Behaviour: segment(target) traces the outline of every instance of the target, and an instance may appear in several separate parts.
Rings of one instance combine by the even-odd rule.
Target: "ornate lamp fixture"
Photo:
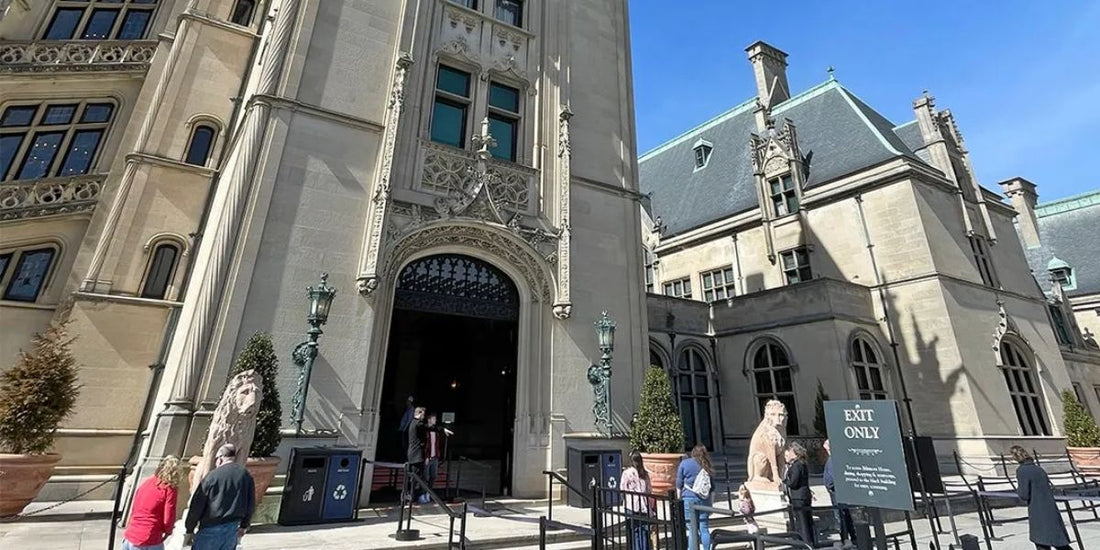
[[[601,352],[601,357],[598,365],[591,365],[588,370],[588,381],[593,387],[594,399],[593,412],[597,429],[602,425],[604,434],[609,436],[613,434],[610,415],[610,397],[609,386],[611,374],[611,365],[614,342],[615,323],[608,315],[607,311],[603,311],[600,318],[594,323],[596,329],[598,345]]]
[[[291,418],[295,425],[296,434],[300,434],[304,415],[304,410],[313,363],[318,353],[318,339],[323,332],[321,328],[327,321],[331,305],[337,290],[327,284],[328,273],[321,273],[321,284],[315,288],[311,286],[307,288],[308,306],[307,321],[311,327],[307,332],[308,340],[297,345],[292,352],[292,360],[299,368],[297,387],[292,403],[292,413]]]

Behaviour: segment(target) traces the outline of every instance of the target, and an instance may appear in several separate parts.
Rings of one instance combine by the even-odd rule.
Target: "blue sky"
[[[896,124],[913,120],[912,101],[926,88],[936,99],[937,108],[953,111],[982,184],[998,191],[997,182],[1019,174],[1039,185],[1040,203],[1100,188],[1096,169],[1100,134],[1100,1],[1049,2],[1005,0],[995,2],[926,0],[922,2],[793,1],[765,4],[731,0],[693,0],[682,2],[630,0],[630,10],[639,154],[643,153],[755,95],[755,86],[744,48],[756,40],[764,40],[788,53],[788,76],[793,94],[826,80],[830,64],[841,83]]]

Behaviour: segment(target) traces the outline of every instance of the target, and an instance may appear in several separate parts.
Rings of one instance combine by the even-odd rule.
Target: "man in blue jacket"
[[[824,467],[823,482],[829,494],[831,503],[835,507],[833,513],[839,532],[842,541],[852,540],[853,544],[855,542],[854,529],[850,508],[846,505],[836,503],[835,492],[835,480],[834,476],[830,445],[827,438],[822,446],[829,456]]]

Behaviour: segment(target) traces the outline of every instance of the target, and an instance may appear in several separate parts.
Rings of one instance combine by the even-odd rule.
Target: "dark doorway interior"
[[[449,439],[447,451],[455,470],[460,456],[477,462],[463,464],[463,488],[480,493],[479,480],[484,478],[488,494],[510,494],[515,413],[518,297],[511,281],[495,267],[470,257],[444,254],[423,259],[407,266],[398,280],[383,387],[378,458],[402,463],[406,458],[399,426],[408,396],[438,415],[441,423],[452,412],[454,436]]]

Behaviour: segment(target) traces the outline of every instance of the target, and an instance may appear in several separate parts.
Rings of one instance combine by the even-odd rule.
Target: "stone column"
[[[569,121],[573,115],[567,106],[561,112],[559,116],[559,141],[558,154],[560,158],[559,170],[558,217],[559,230],[557,248],[558,285],[556,300],[553,307],[553,312],[556,318],[564,320],[569,318],[571,314],[570,280],[571,226],[570,212],[571,190],[571,150],[569,128]]]

